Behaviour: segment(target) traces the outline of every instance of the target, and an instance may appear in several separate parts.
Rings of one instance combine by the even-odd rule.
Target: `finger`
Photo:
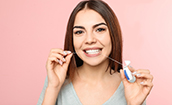
[[[138,69],[140,70],[136,70],[131,74],[138,76],[139,76],[144,73],[146,74],[150,74],[150,71],[146,69]]]
[[[120,69],[121,78],[124,84],[127,83],[127,80],[124,73],[124,70]]]
[[[66,58],[66,63],[68,63],[68,65],[70,61],[72,56],[73,56],[73,53],[71,53],[67,55]]]
[[[146,69],[139,69],[135,71],[138,73],[145,73],[150,74],[150,70]]]
[[[63,65],[63,62],[61,60],[57,59],[57,62],[61,65]]]
[[[68,54],[71,54],[73,52],[69,51],[64,51]]]
[[[146,81],[139,83],[144,86],[147,86],[152,88],[153,87],[153,83],[151,82]]]
[[[50,57],[48,58],[48,62],[50,65],[53,61],[61,65],[63,64],[63,62],[55,57]]]
[[[62,49],[51,49],[51,51],[49,52],[53,53],[57,53],[63,55],[61,56],[66,56],[68,53]]]
[[[152,83],[153,78],[154,77],[150,74],[143,73],[139,75],[135,75],[139,78],[144,78],[150,80]]]
[[[55,56],[50,57],[50,60],[54,61],[58,63],[62,66],[64,64],[68,66],[68,65],[70,61],[70,57],[71,58],[73,54],[72,53],[68,52],[69,53],[71,53],[66,56],[66,58],[62,58],[64,57],[58,54],[54,54]],[[68,59],[68,60],[67,61],[67,59]]]
[[[141,82],[140,84],[145,87],[147,87],[148,91],[146,92],[147,94],[147,96],[150,92],[153,86],[153,84],[154,83],[150,82],[144,81],[146,82]]]
[[[136,70],[131,66],[129,65],[128,67],[130,71],[131,71],[133,75],[137,74],[137,70]]]
[[[128,67],[131,72],[135,72],[136,71],[133,67],[129,65]]]
[[[121,69],[120,68],[121,79],[123,80],[125,78],[124,73],[125,72]]]
[[[65,67],[67,68],[71,60],[71,58],[73,55],[73,53],[70,53],[70,54],[66,56],[66,62],[64,64]]]
[[[58,59],[62,61],[62,62],[66,62],[66,58],[65,60],[64,56],[61,55],[56,53],[53,53],[49,56],[52,57],[56,57],[56,59]]]
[[[150,71],[146,69],[138,69],[140,70],[136,70],[135,73],[132,74],[136,76],[136,77],[149,79],[151,82],[153,80],[153,76],[151,74],[150,76]],[[144,78],[144,76],[145,76],[145,77]]]

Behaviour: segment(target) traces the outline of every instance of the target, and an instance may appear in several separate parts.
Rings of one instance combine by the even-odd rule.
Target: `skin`
[[[74,78],[73,85],[76,92],[80,100],[83,105],[100,105],[106,102],[114,93],[118,87],[122,80],[124,87],[125,95],[128,105],[139,105],[143,103],[147,96],[150,92],[153,86],[152,82],[153,78],[149,70],[142,69],[136,70],[133,68],[129,68],[132,72],[136,72],[135,74],[136,78],[136,82],[130,84],[125,77],[122,69],[120,73],[116,72],[111,76],[109,72],[110,68],[106,73],[105,71],[108,64],[108,59],[105,57],[110,54],[112,46],[108,28],[103,18],[96,12],[92,10],[86,8],[77,13],[74,24],[73,33],[73,41],[75,50],[77,54],[83,61],[83,65],[77,69],[78,73],[75,73]],[[44,98],[43,105],[54,105],[61,87],[64,82],[66,75],[67,69],[71,58],[73,54],[69,52],[65,51],[61,49],[52,49],[48,58],[46,66],[47,70],[48,80],[48,86],[46,90]],[[97,47],[103,49],[99,55],[93,57],[89,57],[82,51],[87,48],[88,48]],[[66,56],[64,62],[64,56]],[[141,74],[138,77],[137,74]],[[141,84],[139,83],[144,82]]]
[[[85,105],[90,105],[90,104],[94,105],[98,105],[102,104],[108,100],[111,97],[118,87],[121,81],[118,73],[116,73],[112,75],[110,75],[109,71],[105,72],[108,64],[108,60],[106,56],[110,54],[112,46],[108,28],[105,21],[104,20],[98,13],[92,10],[88,9],[84,9],[79,12],[76,16],[75,22],[74,23],[74,27],[83,27],[81,28],[74,28],[73,31],[73,35],[75,50],[80,58],[84,61],[82,66],[78,68],[78,76],[76,73],[73,83],[74,87],[79,98],[81,102]],[[84,54],[83,49],[89,48],[93,48],[95,47],[102,48],[101,54],[95,57],[89,57]],[[103,24],[100,23],[105,23]],[[117,80],[115,81],[112,80]]]
[[[99,78],[102,78],[103,75],[108,63],[108,59],[105,57],[108,56],[110,54],[112,45],[111,46],[111,41],[108,28],[107,26],[103,24],[96,27],[93,27],[96,25],[100,23],[106,23],[102,17],[96,12],[92,10],[86,10],[88,9],[78,12],[78,15],[77,13],[76,17],[74,24],[74,27],[76,26],[80,26],[84,27],[84,29],[80,28],[74,28],[73,30],[74,47],[77,54],[83,61],[83,65],[79,68],[77,69],[81,69],[79,71],[85,72],[83,75],[88,73],[89,76],[93,76],[92,77],[88,77],[91,78],[91,82],[98,74]],[[95,57],[88,57],[84,54],[83,49],[90,48],[96,48],[94,47],[102,48],[101,54]]]

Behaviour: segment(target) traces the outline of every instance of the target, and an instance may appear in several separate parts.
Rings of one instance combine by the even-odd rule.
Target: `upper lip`
[[[94,47],[90,48],[87,48],[83,49],[84,51],[89,50],[94,50],[98,49],[102,50],[102,48],[98,47]]]

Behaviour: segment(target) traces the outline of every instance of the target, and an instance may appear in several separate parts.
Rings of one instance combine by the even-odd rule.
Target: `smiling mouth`
[[[87,54],[96,54],[101,53],[99,52],[103,50],[101,48],[99,49],[92,49],[82,50]]]

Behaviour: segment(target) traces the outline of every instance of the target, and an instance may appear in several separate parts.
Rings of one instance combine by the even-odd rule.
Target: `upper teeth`
[[[90,54],[96,53],[100,51],[99,49],[94,49],[96,50],[86,50],[86,53],[92,53]]]

